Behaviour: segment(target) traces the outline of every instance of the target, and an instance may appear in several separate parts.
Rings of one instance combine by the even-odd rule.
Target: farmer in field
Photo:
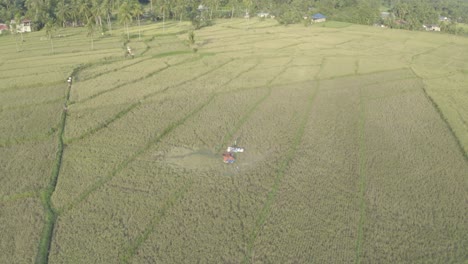
[[[69,87],[70,86],[72,85],[72,77],[70,77],[72,76],[68,77],[67,82]]]
[[[134,58],[134,55],[130,47],[128,45],[127,48],[126,55],[124,56],[132,56],[130,57]]]

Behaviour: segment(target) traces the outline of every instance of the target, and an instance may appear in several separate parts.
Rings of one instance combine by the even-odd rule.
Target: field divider
[[[110,73],[130,67],[144,62],[151,59],[152,58],[144,58],[133,63],[117,68],[99,73],[89,76],[91,77],[83,78],[79,77],[79,81],[86,81],[94,79],[104,75]],[[103,63],[99,64],[99,63],[92,65],[95,66],[100,66],[108,64],[111,64],[115,62],[119,62],[122,60],[117,60],[107,63]]]
[[[272,91],[271,84],[282,74],[288,69],[290,64],[291,64],[293,60],[292,58],[286,63],[286,67],[280,71],[280,72],[267,82],[265,86],[256,87],[253,89],[263,88],[267,88],[267,93],[261,98],[256,102],[255,102],[245,115],[241,117],[238,124],[234,128],[232,131],[228,131],[223,142],[216,148],[215,152],[220,152],[222,149],[234,135],[240,128],[251,116],[261,103],[262,103],[270,96]],[[243,74],[250,71],[259,65],[259,60],[254,65],[243,71],[239,73],[229,81],[222,85],[221,86],[227,85],[234,79],[238,78]],[[246,88],[241,91],[247,90]],[[225,91],[221,93],[226,93]]]
[[[231,140],[234,135],[240,128],[250,117],[258,106],[268,97],[271,95],[271,89],[268,89],[268,92],[259,100],[252,105],[252,106],[245,115],[244,114],[233,129],[232,131],[228,131],[226,135],[224,136],[225,140],[217,147],[215,151],[217,152],[221,151],[221,150],[229,140]],[[240,72],[233,77],[228,81],[219,86],[224,86],[229,84],[230,83],[234,80],[238,78],[243,74],[250,71],[259,65],[259,61],[258,60],[255,64],[245,70]],[[227,92],[220,92],[217,94],[224,94]],[[266,85],[265,88],[268,88],[268,85]]]
[[[414,71],[413,67],[411,67],[411,69],[416,76],[420,79],[423,85],[422,90],[424,95],[429,102],[433,107],[438,114],[441,119],[444,123],[447,128],[454,139],[459,150],[467,163],[468,161],[468,149],[465,150],[465,149],[460,140],[451,126],[447,118],[434,99],[428,94],[425,82],[425,79],[420,76]]]
[[[67,117],[67,111],[71,90],[71,85],[68,85],[67,92],[66,90],[64,105],[59,125],[58,138],[58,147],[57,147],[55,163],[52,170],[50,181],[47,187],[39,193],[45,212],[45,221],[39,244],[38,252],[35,261],[36,264],[43,263],[48,263],[49,253],[56,221],[58,215],[56,210],[52,203],[51,198],[56,188],[61,168],[64,149],[64,139],[63,137],[65,129]]]
[[[15,85],[2,89],[0,89],[0,93],[4,93],[12,91],[25,90],[35,88],[39,88],[53,86],[61,84],[63,84],[63,81],[54,81],[52,82],[44,83],[32,84],[21,86]]]
[[[0,204],[3,204],[12,202],[16,202],[16,201],[25,199],[33,197],[39,197],[40,191],[38,190],[33,190],[31,191],[24,192],[20,193],[17,193],[0,197]]]
[[[114,91],[124,86],[142,81],[155,75],[169,68],[171,66],[167,65],[166,66],[160,69],[154,71],[148,74],[137,80],[128,81],[117,85],[109,89],[101,91],[88,97],[81,100],[75,101],[71,103],[71,105],[79,103],[84,103],[95,98],[107,93]]]
[[[111,118],[107,120],[106,120],[95,127],[87,131],[81,135],[77,137],[71,138],[67,140],[66,139],[66,144],[71,144],[76,141],[81,140],[96,133],[97,132],[107,127],[112,123],[123,117],[132,110],[140,105],[141,105],[141,101],[134,103],[129,106],[116,114],[116,115]]]
[[[50,139],[51,135],[52,134],[46,133],[48,134],[39,135],[35,135],[27,137],[17,138],[12,138],[5,140],[0,140],[0,148],[5,148],[9,147],[14,146],[31,143],[32,142],[38,143],[40,142],[44,142]]]
[[[86,81],[97,78],[104,75],[131,67],[155,58],[159,58],[171,56],[175,55],[186,54],[192,53],[192,51],[180,50],[182,51],[174,51],[157,54],[150,57],[147,57],[130,64],[117,68],[113,69],[93,75],[87,78],[81,79],[79,80],[82,81]],[[113,61],[110,63],[122,61],[121,60],[121,59]]]
[[[74,102],[70,104],[83,103],[93,99],[104,94],[114,91],[120,88],[130,84],[134,84],[142,81],[152,77],[159,73],[164,71],[171,67],[175,67],[186,63],[191,62],[202,59],[204,55],[200,55],[194,58],[189,58],[178,63],[171,65],[166,63],[166,66],[162,68],[149,73],[141,78],[137,80],[133,80],[122,83],[111,88],[97,93],[90,96],[81,100]]]
[[[175,129],[184,123],[190,118],[198,113],[211,102],[212,102],[216,95],[212,94],[208,99],[197,107],[191,112],[187,115],[165,128],[160,134],[149,140],[146,145],[138,150],[132,155],[127,159],[118,165],[110,174],[105,177],[100,179],[90,186],[88,189],[81,193],[77,199],[66,206],[58,210],[58,214],[61,215],[73,209],[77,205],[86,199],[90,195],[97,190],[106,183],[113,179],[117,174],[127,167],[130,163],[134,161],[140,156],[152,147],[158,143],[170,133]]]
[[[193,78],[184,81],[175,85],[169,86],[161,90],[150,93],[144,96],[138,101],[133,103],[129,106],[121,111],[120,111],[115,115],[107,120],[99,124],[95,127],[87,131],[81,135],[77,137],[69,139],[65,142],[68,144],[81,140],[96,133],[101,130],[107,127],[114,122],[122,118],[142,104],[147,99],[157,95],[163,93],[172,88],[174,88],[196,80],[219,69],[220,67],[224,66],[232,61],[232,59],[224,63],[223,63],[217,67],[215,67],[204,73]]]
[[[222,63],[216,67],[214,67],[203,73],[197,76],[179,83],[171,86],[169,86],[161,90],[150,93],[144,96],[143,95],[143,100],[145,100],[154,96],[158,95],[167,91],[170,89],[180,86],[184,85],[191,82],[201,78],[209,74],[210,74],[233,61],[234,61],[234,59],[230,59],[225,62]]]
[[[272,89],[268,87],[266,92],[264,96],[263,96],[252,105],[249,109],[246,114],[244,114],[232,130],[227,132],[227,133],[223,142],[216,148],[216,152],[220,152],[228,143],[242,126],[247,122],[258,107],[271,95],[272,91]]]
[[[412,55],[411,58],[410,64],[411,66],[414,62],[414,60],[423,55],[429,54],[445,46],[449,45],[448,43],[444,43],[444,44],[439,45],[435,47],[430,48],[426,50]]]
[[[27,104],[18,105],[3,107],[5,108],[0,108],[0,111],[7,111],[11,110],[22,109],[37,106],[41,106],[59,102],[63,100],[63,98],[55,98],[57,99],[52,99],[40,102]],[[62,81],[61,83],[63,83]]]
[[[270,213],[272,205],[277,195],[278,190],[280,186],[286,172],[297,151],[298,146],[302,140],[308,120],[312,110],[314,100],[319,89],[320,88],[317,87],[308,98],[308,104],[299,126],[294,137],[291,147],[287,153],[285,157],[281,162],[277,170],[276,176],[274,180],[274,183],[271,189],[268,193],[266,201],[263,207],[260,212],[253,229],[248,239],[247,244],[246,252],[242,263],[251,263],[251,259],[253,251],[254,244],[256,239],[265,223],[267,218]],[[318,87],[320,83],[316,81]]]
[[[365,99],[362,93],[362,89],[360,89],[360,95],[359,118],[359,184],[360,188],[359,195],[360,200],[359,207],[360,212],[359,217],[359,221],[357,231],[357,236],[355,250],[355,262],[356,264],[360,263],[361,259],[362,247],[362,242],[364,238],[364,234],[363,228],[365,223],[366,213],[365,192],[366,194],[367,186],[366,164],[365,160],[366,156],[365,127]]]
[[[193,180],[191,180],[175,192],[171,196],[159,210],[158,210],[156,215],[151,219],[149,223],[144,230],[126,250],[124,254],[121,258],[121,263],[130,263],[131,258],[134,256],[142,244],[149,238],[150,234],[154,231],[156,227],[160,222],[166,215],[169,210],[179,201],[183,198],[184,194],[188,191],[193,183]]]

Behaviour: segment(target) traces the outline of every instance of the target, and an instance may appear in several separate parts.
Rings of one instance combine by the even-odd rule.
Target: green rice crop
[[[279,26],[273,19],[226,19],[195,31],[196,43],[189,47],[187,40],[188,22],[145,23],[140,27],[130,27],[131,41],[123,40],[124,29],[117,24],[109,34],[95,36],[93,50],[84,28],[59,28],[54,39],[54,52],[42,31],[24,35],[25,41],[18,45],[12,36],[0,37],[3,52],[0,57],[0,262],[9,263],[96,263],[342,263],[462,263],[466,258],[465,192],[467,175],[468,61],[467,39],[459,36],[376,28],[331,21],[324,24]],[[236,164],[222,163],[222,152],[235,143],[246,151],[235,154]],[[135,58],[124,57],[126,44],[134,50]],[[74,76],[72,87],[67,87],[67,76]]]
[[[0,225],[4,231],[2,233],[2,243],[0,243],[0,261],[6,263],[33,263],[35,259],[37,251],[37,241],[39,240],[43,223],[43,209],[40,201],[36,198],[29,198],[17,201],[4,203],[0,201],[0,209],[2,213],[0,215]]]

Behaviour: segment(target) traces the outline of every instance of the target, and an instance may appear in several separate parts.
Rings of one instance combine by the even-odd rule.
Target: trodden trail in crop
[[[359,187],[360,185],[359,199],[360,203],[359,204],[360,212],[355,250],[355,263],[357,264],[361,262],[362,244],[363,244],[364,234],[363,228],[365,223],[366,215],[366,207],[365,198],[367,182],[366,167],[366,161],[365,163],[366,156],[365,123],[365,100],[363,95],[362,88],[360,90],[359,119]]]
[[[63,98],[55,98],[57,99],[52,99],[40,102],[34,103],[24,104],[12,106],[8,106],[0,109],[0,112],[3,111],[22,109],[28,108],[31,107],[41,106],[50,104],[62,102]]]
[[[199,75],[190,79],[186,80],[174,85],[169,86],[161,90],[150,93],[144,96],[121,111],[120,111],[110,118],[99,124],[95,127],[90,129],[81,135],[77,137],[73,138],[67,140],[66,143],[69,144],[78,140],[81,140],[90,136],[109,126],[111,124],[117,121],[125,116],[133,110],[142,105],[144,101],[157,95],[159,95],[169,90],[197,80],[217,70],[231,62],[233,60],[229,60]]]
[[[151,72],[139,79],[130,81],[124,82],[113,87],[96,93],[85,98],[77,101],[71,102],[71,105],[79,103],[84,103],[100,96],[116,90],[127,85],[136,83],[142,81],[155,75],[171,67],[167,63],[166,66],[160,69]]]
[[[207,100],[203,102],[187,115],[176,121],[167,127],[158,135],[150,139],[147,144],[140,148],[135,152],[127,159],[122,162],[105,177],[100,179],[92,184],[90,187],[80,194],[78,198],[73,201],[59,210],[59,215],[67,212],[71,210],[78,204],[85,200],[91,194],[97,190],[102,186],[111,180],[120,172],[125,169],[128,165],[139,157],[152,147],[158,143],[170,133],[175,129],[186,122],[190,118],[198,113],[210,103],[212,102],[215,96],[213,93]]]
[[[243,263],[249,263],[251,260],[255,241],[271,210],[271,206],[275,199],[282,180],[290,163],[293,158],[302,139],[307,121],[312,110],[313,102],[317,93],[320,88],[320,82],[317,78],[320,72],[319,70],[314,77],[316,79],[317,87],[313,89],[312,93],[308,99],[309,101],[308,105],[297,130],[292,144],[284,159],[281,162],[276,174],[274,182],[272,187],[268,193],[267,199],[260,212],[255,222],[255,226],[250,234],[246,239],[246,252],[244,256]],[[281,73],[285,73],[294,59],[291,59]],[[269,83],[270,84],[281,74],[277,74]],[[321,67],[323,66],[325,60],[322,60]]]
[[[0,197],[0,204],[1,204],[18,201],[18,200],[22,200],[28,198],[35,197],[39,197],[40,191],[38,190],[34,190],[32,191],[28,191],[20,193],[17,193]]]
[[[14,91],[15,92],[22,90],[32,89],[34,88],[35,89],[43,87],[48,87],[58,85],[62,83],[62,81],[52,81],[54,82],[41,83],[29,84],[22,86],[15,85],[0,89],[0,94],[3,93]]]
[[[308,104],[304,114],[301,119],[301,123],[295,133],[294,140],[291,145],[284,159],[282,160],[276,173],[273,185],[269,192],[268,192],[266,201],[261,210],[255,222],[254,228],[252,230],[246,242],[246,252],[243,259],[242,263],[251,263],[251,259],[254,245],[256,239],[265,223],[267,218],[270,213],[272,204],[275,199],[282,180],[295,154],[304,134],[305,128],[311,112],[314,100],[319,89],[318,84],[308,99]]]
[[[131,258],[133,257],[141,245],[147,240],[149,236],[155,229],[159,222],[163,219],[166,214],[176,203],[182,199],[184,195],[190,188],[194,181],[190,180],[183,187],[179,189],[174,193],[171,196],[158,211],[156,215],[150,220],[150,222],[143,231],[131,244],[128,248],[124,250],[124,253],[121,258],[121,263],[130,263]]]
[[[450,133],[453,137],[459,150],[463,156],[466,162],[467,161],[468,163],[468,150],[465,150],[465,149],[459,138],[449,123],[447,118],[442,111],[439,106],[432,97],[428,94],[427,90],[426,85],[423,78],[418,75],[413,68],[413,67],[410,68],[416,76],[420,79],[423,84],[422,91],[423,89],[423,94],[433,107],[446,126]]]
[[[50,136],[52,136],[48,133],[44,133],[44,134],[18,138],[12,138],[5,140],[1,140],[0,143],[0,148],[5,148],[35,142],[35,143],[44,142],[48,140],[50,140]]]
[[[263,86],[255,87],[252,89],[267,88],[267,93],[252,105],[252,107],[247,111],[245,115],[241,117],[241,118],[233,129],[233,130],[227,132],[224,139],[216,149],[216,152],[219,152],[228,142],[232,140],[234,136],[244,123],[248,121],[248,120],[259,106],[262,103],[271,95],[271,84],[280,76],[289,69],[290,65],[294,59],[292,57],[286,64],[284,68],[277,74],[272,78]],[[244,73],[248,72],[259,64],[259,62],[245,71],[239,74],[239,76]]]
[[[134,243],[128,247],[125,254],[121,259],[121,263],[129,263],[130,259],[134,256],[140,246],[147,240],[149,236],[155,229],[157,225],[161,220],[162,218],[175,202],[182,198],[183,194],[189,190],[191,186],[191,182],[180,189],[183,191],[177,191],[174,196],[166,204],[155,216],[150,223],[144,230],[140,236],[136,239]],[[228,132],[224,138],[228,138],[235,134],[245,122],[249,119],[256,108],[271,95],[271,88],[269,88],[265,94],[265,95],[255,102],[253,104],[249,109],[239,120],[236,125],[234,129]],[[222,94],[233,92],[234,91],[222,92],[216,92],[216,90],[228,84],[234,80],[238,78],[243,74],[248,72],[260,64],[258,60],[254,65],[240,72],[222,84],[219,85],[218,88],[213,91],[213,95],[216,96]],[[271,79],[266,86],[253,88],[256,89],[269,87],[272,82],[282,73],[289,67],[285,67],[281,73]],[[216,150],[219,151],[219,148]]]
[[[175,192],[171,198],[167,200],[163,208],[159,209],[157,214],[153,218],[143,231],[135,240],[125,251],[126,253],[122,256],[121,261],[123,263],[128,263],[133,256],[137,251],[140,246],[147,240],[149,236],[155,229],[157,225],[162,219],[165,215],[168,210],[178,201],[182,198],[185,193],[190,189],[192,181],[179,190]],[[222,87],[238,77],[244,73],[249,71],[258,65],[258,61],[257,63],[245,70],[237,74],[231,78],[223,84],[219,85],[219,87]],[[216,93],[216,89],[212,94],[215,97],[223,92]],[[245,120],[248,118],[244,115],[240,120]],[[258,106],[259,102],[255,102],[253,107]],[[268,93],[262,98],[264,99],[270,94]],[[222,65],[225,65],[233,60],[230,60]],[[260,101],[264,101],[261,98]],[[251,113],[247,113],[248,116]]]
[[[152,59],[159,58],[167,57],[175,55],[185,54],[189,54],[193,52],[189,50],[182,50],[180,51],[175,51],[160,53],[152,56],[148,56],[136,61],[136,62],[126,65],[119,67],[113,68],[109,70],[98,73],[97,73],[86,78],[81,78],[80,81],[86,81],[100,77],[107,74],[111,73],[131,67],[147,61]],[[121,62],[121,59],[111,62],[110,64],[117,62]]]

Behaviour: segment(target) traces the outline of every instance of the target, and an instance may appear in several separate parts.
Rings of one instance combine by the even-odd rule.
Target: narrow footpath
[[[48,263],[49,253],[56,220],[58,216],[56,209],[53,206],[51,202],[51,198],[56,188],[61,168],[64,149],[63,137],[66,123],[68,106],[72,85],[72,77],[67,78],[67,88],[60,121],[58,135],[58,144],[55,162],[53,166],[50,181],[46,188],[40,192],[40,198],[44,208],[45,214],[44,225],[35,262],[37,264],[44,264]],[[74,76],[77,70],[75,68],[70,76]]]

